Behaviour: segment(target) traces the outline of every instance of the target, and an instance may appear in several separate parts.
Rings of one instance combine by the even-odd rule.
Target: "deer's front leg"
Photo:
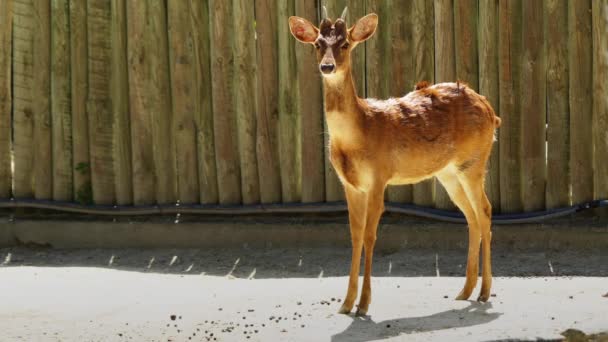
[[[366,216],[366,207],[367,197],[366,193],[357,190],[346,184],[344,187],[348,206],[349,218],[352,246],[352,257],[349,281],[347,293],[342,306],[338,313],[346,314],[350,313],[354,305],[358,292],[358,281],[360,269],[361,256],[365,230]]]
[[[369,305],[371,301],[371,282],[372,262],[373,254],[377,236],[377,229],[380,218],[384,210],[384,185],[382,184],[372,189],[369,193],[367,203],[367,214],[364,238],[365,261],[364,278],[361,296],[357,311],[357,315],[365,315],[368,311]]]

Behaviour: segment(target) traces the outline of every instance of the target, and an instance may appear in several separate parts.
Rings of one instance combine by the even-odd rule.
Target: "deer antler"
[[[322,20],[327,19],[328,19],[328,14],[326,6],[323,6],[323,16]]]
[[[346,21],[346,17],[348,9],[348,7],[345,7],[342,13],[341,18],[344,21]]]

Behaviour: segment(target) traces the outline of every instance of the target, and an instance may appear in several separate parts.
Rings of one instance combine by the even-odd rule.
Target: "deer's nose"
[[[321,64],[320,67],[321,72],[325,74],[329,74],[333,72],[335,68],[335,65],[333,64]]]

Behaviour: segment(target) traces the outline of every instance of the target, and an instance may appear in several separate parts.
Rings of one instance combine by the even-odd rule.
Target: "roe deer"
[[[465,215],[469,229],[469,243],[465,285],[456,299],[467,300],[478,282],[480,242],[483,248],[482,285],[478,301],[487,301],[490,295],[491,281],[490,244],[491,206],[484,189],[486,165],[500,120],[487,100],[463,83],[443,83],[431,85],[425,82],[418,83],[413,91],[403,97],[384,100],[358,98],[351,71],[351,52],[360,43],[370,38],[375,32],[379,17],[373,13],[362,18],[348,29],[345,19],[346,8],[341,18],[331,22],[324,7],[324,16],[318,28],[304,18],[290,16],[289,24],[292,35],[298,40],[315,46],[324,86],[325,112],[329,136],[330,160],[344,187],[348,208],[352,247],[352,259],[348,289],[340,313],[350,313],[357,296],[362,247],[365,247],[365,260],[364,279],[357,314],[363,315],[367,313],[371,299],[371,266],[378,222],[384,209],[384,192],[387,185],[415,183],[434,176],[443,184],[452,200]]]

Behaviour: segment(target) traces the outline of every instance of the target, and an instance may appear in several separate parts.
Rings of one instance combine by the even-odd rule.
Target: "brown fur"
[[[479,300],[485,301],[489,299],[491,282],[490,253],[490,233],[491,206],[483,189],[486,164],[493,144],[495,131],[501,123],[486,98],[478,94],[463,82],[431,84],[425,81],[419,82],[413,91],[402,97],[384,100],[362,99],[357,96],[351,72],[350,52],[360,41],[353,37],[353,32],[365,39],[372,35],[377,23],[377,16],[373,14],[363,18],[348,30],[348,36],[345,40],[345,23],[338,19],[333,25],[329,19],[323,20],[319,36],[313,41],[305,38],[310,34],[300,34],[298,29],[309,33],[319,29],[309,26],[303,18],[290,19],[291,31],[299,40],[316,45],[319,64],[333,63],[336,68],[332,73],[325,73],[324,82],[325,107],[329,136],[330,159],[344,187],[348,204],[353,252],[348,291],[340,312],[351,312],[358,290],[359,262],[363,246],[365,250],[365,265],[364,280],[358,313],[366,314],[371,298],[371,266],[378,222],[382,213],[385,187],[391,184],[411,184],[435,176],[440,180],[457,206],[462,210],[469,224],[469,249],[466,284],[457,299],[468,299],[477,281],[479,253],[479,241],[483,246],[483,281]]]

